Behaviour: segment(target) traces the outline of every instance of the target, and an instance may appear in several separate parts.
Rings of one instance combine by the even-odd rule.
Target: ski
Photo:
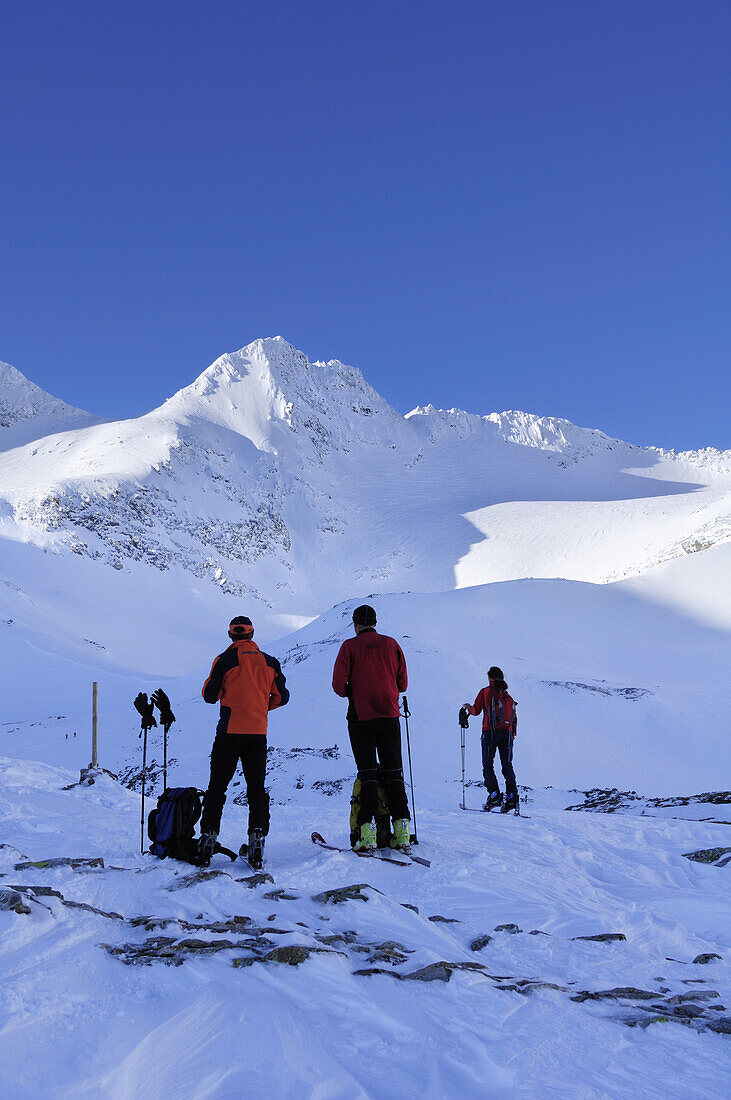
[[[486,814],[493,814],[497,813],[501,816],[508,817],[512,816],[522,818],[526,820],[531,820],[531,816],[515,811],[511,811],[503,815],[500,810],[485,810],[481,808],[464,806],[461,802],[459,805],[459,809],[469,812],[474,812]]]
[[[311,833],[311,839],[314,843],[323,848],[341,853],[352,852],[362,858],[374,858],[384,862],[388,862],[400,866],[408,866],[409,864],[400,859],[397,859],[390,855],[383,855],[379,854],[381,850],[377,849],[371,852],[359,852],[350,848],[346,849],[329,844],[325,840],[318,832]],[[430,861],[422,857],[416,856],[409,852],[401,853],[409,860],[427,866],[431,865]]]

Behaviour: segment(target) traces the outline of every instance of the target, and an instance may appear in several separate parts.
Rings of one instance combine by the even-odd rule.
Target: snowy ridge
[[[0,361],[0,428],[7,428],[19,422],[41,415],[60,419],[83,415],[88,415],[46,392],[30,381],[19,371],[9,364]]]
[[[118,575],[122,599],[123,575],[139,566],[158,572],[172,599],[199,602],[199,581],[227,594],[250,600],[272,629],[311,617],[353,591],[432,590],[534,576],[563,577],[599,582],[639,575],[661,563],[727,541],[731,464],[719,451],[684,456],[631,446],[561,420],[514,412],[481,415],[424,408],[402,417],[368,385],[360,371],[336,361],[310,363],[303,353],[276,336],[220,358],[156,410],[132,420],[87,425],[7,448],[0,458],[0,537],[68,557],[70,552]]]

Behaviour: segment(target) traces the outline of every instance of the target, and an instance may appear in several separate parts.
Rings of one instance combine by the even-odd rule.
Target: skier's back
[[[347,639],[341,646],[334,665],[332,686],[336,694],[350,700],[347,715],[349,735],[361,786],[361,806],[356,823],[361,835],[354,846],[358,849],[370,850],[376,846],[375,816],[378,796],[378,766],[380,762],[389,810],[393,819],[393,847],[408,847],[410,836],[410,819],[403,777],[399,715],[399,693],[407,689],[407,670],[403,653],[397,641],[376,631],[376,612],[368,605],[362,605],[353,612],[355,637]]]
[[[264,785],[266,771],[268,711],[287,704],[289,693],[278,660],[261,651],[253,641],[254,628],[249,617],[237,616],[229,624],[229,634],[232,644],[216,658],[202,690],[204,701],[213,704],[220,701],[220,716],[211,753],[211,767],[209,785],[204,797],[201,824],[201,858],[209,862],[217,839],[226,792],[240,759],[246,781],[249,810],[248,841],[249,862],[259,867],[265,839],[269,829],[269,796]]]

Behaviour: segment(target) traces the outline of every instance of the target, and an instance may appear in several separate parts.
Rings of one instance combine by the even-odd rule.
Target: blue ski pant
[[[517,794],[517,787],[515,775],[512,764],[513,746],[513,734],[509,731],[489,731],[482,732],[481,741],[483,775],[485,786],[488,792],[499,791],[499,785],[494,768],[495,754],[499,752],[502,771],[505,781],[507,795]]]

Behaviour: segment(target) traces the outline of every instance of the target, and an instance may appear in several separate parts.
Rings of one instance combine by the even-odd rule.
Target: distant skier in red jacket
[[[506,797],[501,809],[504,813],[518,809],[519,801],[516,780],[512,764],[513,743],[517,733],[516,703],[508,693],[502,670],[494,665],[488,671],[489,685],[478,692],[474,704],[464,703],[459,718],[465,712],[473,717],[483,713],[481,742],[483,773],[487,794],[487,798],[483,808],[488,811],[502,803],[502,797],[494,768],[495,753],[499,751],[502,770],[506,785]]]
[[[361,785],[361,806],[357,820],[360,836],[355,845],[356,850],[370,850],[376,847],[375,815],[377,806],[378,768],[380,764],[389,810],[393,819],[393,848],[407,848],[410,838],[410,818],[403,776],[399,714],[399,694],[407,689],[407,670],[403,652],[395,639],[376,632],[376,611],[368,605],[362,605],[353,612],[355,636],[342,643],[334,665],[332,686],[336,694],[350,700],[347,715],[349,735]]]

